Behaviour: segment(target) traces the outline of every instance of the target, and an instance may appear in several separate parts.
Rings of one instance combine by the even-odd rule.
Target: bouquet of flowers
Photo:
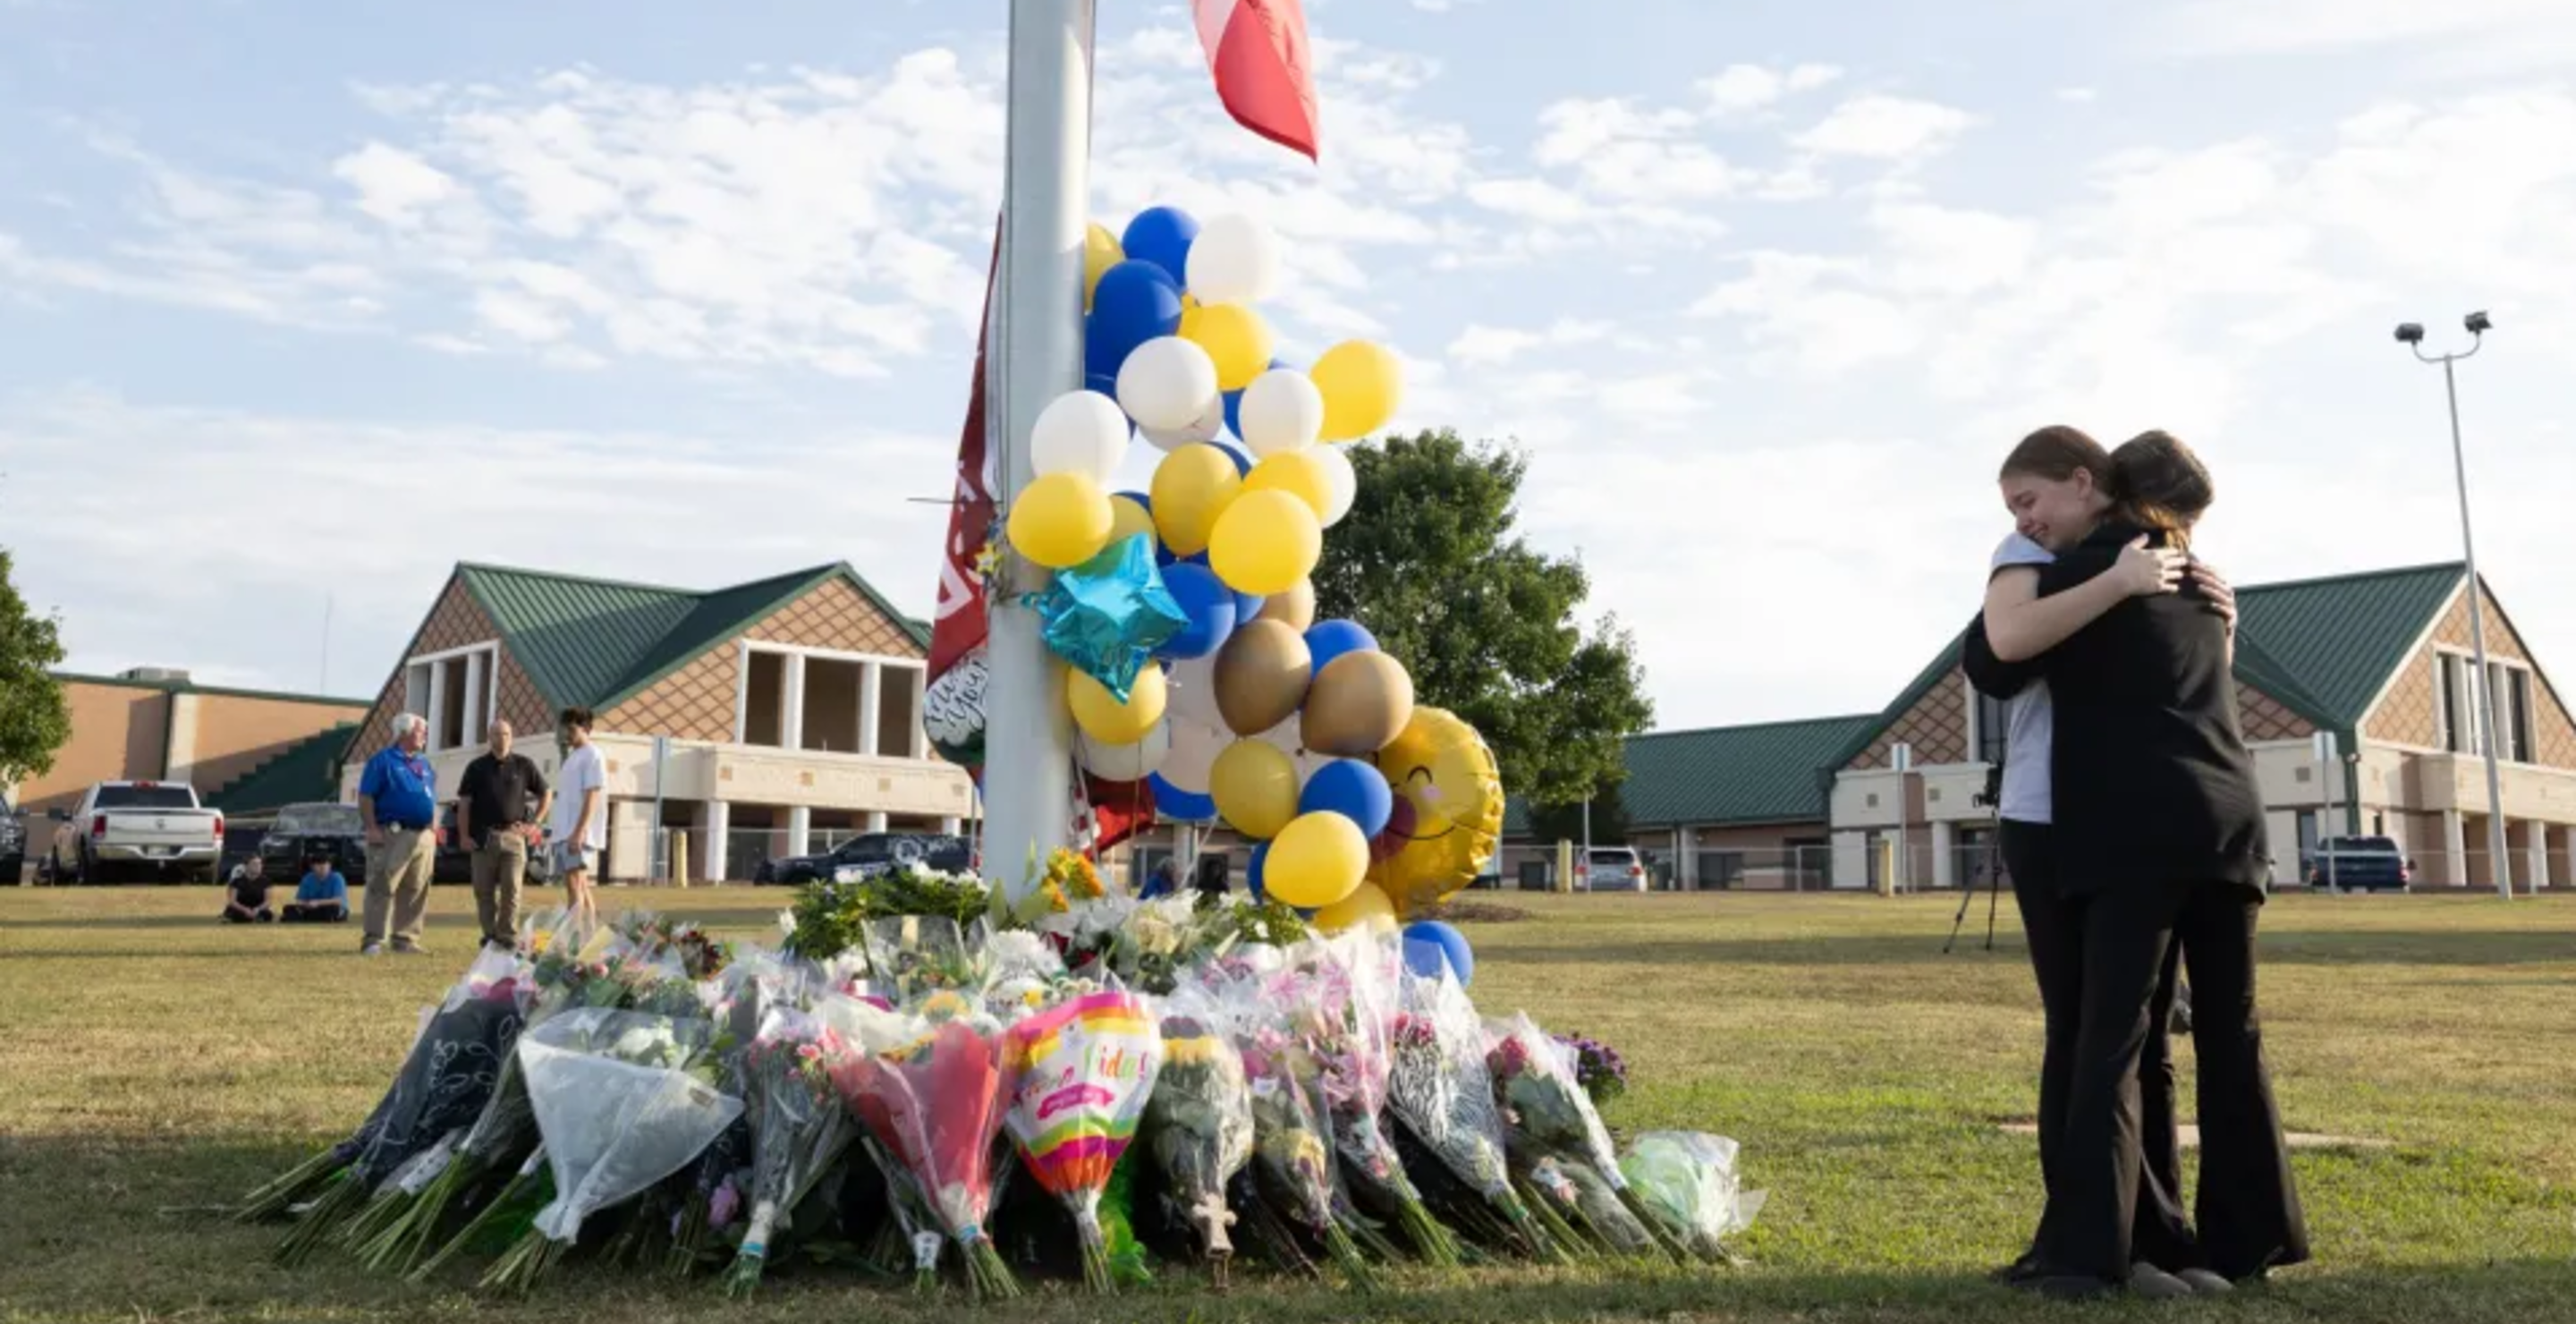
[[[1250,1086],[1241,1053],[1209,1020],[1204,1000],[1185,992],[1162,1022],[1163,1063],[1144,1116],[1147,1152],[1164,1178],[1171,1214],[1192,1228],[1221,1285],[1233,1250],[1228,1230],[1236,1220],[1226,1203],[1226,1188],[1251,1160],[1255,1133]]]
[[[1067,981],[1065,966],[1055,947],[1043,936],[1034,932],[1013,930],[988,935],[983,956],[987,976],[982,998],[984,1013],[999,1025],[1007,1026],[1047,1008]]]
[[[985,983],[985,931],[980,921],[960,922],[944,917],[902,916],[869,920],[860,930],[874,988],[889,994],[895,1004],[911,1004],[938,992],[981,994]]]
[[[1500,1216],[1523,1247],[1536,1257],[1563,1262],[1568,1254],[1513,1187],[1507,1156],[1505,1126],[1486,1064],[1482,1028],[1473,1007],[1454,977],[1445,971],[1436,979],[1406,973],[1401,982],[1402,1010],[1395,1024],[1391,1095],[1395,1113],[1435,1157]]]
[[[874,877],[814,884],[803,892],[785,919],[785,948],[790,955],[818,961],[861,946],[863,931],[872,920],[903,917],[944,918],[963,928],[986,917],[991,903],[991,891],[980,878],[945,873],[908,861]]]
[[[1307,945],[1310,991],[1289,1004],[1299,1008],[1299,1024],[1321,1069],[1331,1134],[1343,1175],[1379,1207],[1392,1209],[1420,1258],[1436,1266],[1453,1267],[1461,1261],[1455,1238],[1429,1211],[1405,1170],[1384,1120],[1393,1066],[1391,1032],[1403,968],[1399,946],[1361,933]]]
[[[712,1033],[708,1022],[648,1012],[583,1009],[547,1022],[522,1041],[519,1052],[552,1177],[553,1197],[536,1215],[530,1228],[484,1277],[484,1286],[525,1292],[574,1245],[586,1217],[633,1198],[686,1166],[743,1111],[741,1101],[714,1088],[707,1069],[692,1071]]]
[[[832,1070],[832,1082],[881,1148],[880,1163],[900,1197],[907,1181],[916,1197],[915,1213],[926,1212],[936,1233],[959,1245],[971,1289],[985,1298],[1016,1297],[1020,1290],[985,1230],[993,1196],[993,1153],[1010,1087],[1001,1035],[969,1014],[938,1021],[917,1013],[885,1015]],[[935,1284],[936,1247],[916,1244],[918,1287]]]
[[[1656,1245],[1649,1222],[1624,1202],[1625,1178],[1619,1174],[1617,1150],[1587,1090],[1581,1086],[1574,1054],[1523,1014],[1486,1023],[1487,1064],[1507,1126],[1507,1149],[1515,1167],[1531,1174],[1530,1185],[1553,1204],[1557,1212],[1608,1249],[1627,1253]]]
[[[1735,1166],[1739,1148],[1734,1140],[1709,1134],[1662,1131],[1637,1136],[1620,1165],[1627,1182],[1637,1191],[1642,1207],[1693,1255],[1716,1264],[1734,1260],[1724,1239],[1751,1226],[1768,1193],[1742,1191]]]
[[[1117,932],[1108,956],[1112,971],[1128,985],[1158,996],[1170,995],[1177,986],[1185,962],[1199,938],[1200,928],[1194,897],[1184,894],[1135,903],[1124,925]]]
[[[1627,1087],[1628,1069],[1623,1057],[1606,1042],[1578,1034],[1556,1036],[1556,1042],[1571,1054],[1575,1063],[1576,1077],[1596,1106],[1610,1102],[1624,1094]]]
[[[1100,1203],[1114,1170],[1130,1144],[1155,1085],[1163,1054],[1157,1019],[1141,997],[1123,992],[1106,991],[1070,1000],[1018,1023],[1005,1032],[1005,1073],[1013,1083],[1004,1120],[1039,1182],[1073,1213],[1087,1283],[1098,1292],[1114,1291],[1107,1236],[1100,1222]]]
[[[1291,979],[1279,973],[1266,978],[1255,972],[1271,960],[1250,960],[1216,977],[1228,1031],[1243,1059],[1253,1115],[1255,1188],[1277,1201],[1280,1216],[1315,1237],[1354,1287],[1370,1291],[1375,1278],[1339,1209],[1321,1068],[1301,1038],[1290,1029],[1289,1018],[1297,992]]]
[[[769,1008],[756,1035],[745,1050],[740,1072],[753,1142],[753,1169],[749,1185],[750,1211],[737,1255],[725,1279],[728,1293],[737,1297],[748,1296],[760,1283],[774,1226],[800,1203],[823,1173],[838,1162],[856,1134],[833,1086],[830,1073],[849,1055],[841,1036],[811,1014],[788,1005]]]
[[[455,1130],[465,1126],[485,1107],[524,1021],[514,960],[507,953],[483,953],[428,1020],[383,1106],[370,1123],[373,1128],[330,1187],[318,1197],[278,1248],[277,1259],[287,1265],[300,1263],[362,1209],[379,1187]]]
[[[726,967],[720,977],[715,1016],[720,1028],[716,1045],[721,1089],[744,1095],[745,1055],[772,1009],[799,1006],[828,976],[805,962],[770,951],[754,950]],[[756,1145],[747,1110],[700,1157],[690,1189],[683,1193],[665,1268],[677,1277],[693,1272],[708,1252],[712,1234],[731,1228],[742,1213]]]

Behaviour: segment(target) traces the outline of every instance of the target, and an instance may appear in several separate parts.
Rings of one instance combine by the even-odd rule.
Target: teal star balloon
[[[1031,604],[1043,621],[1043,638],[1052,651],[1098,682],[1122,703],[1128,701],[1134,681],[1154,649],[1187,627],[1190,619],[1164,584],[1155,562],[1151,539],[1139,532],[1115,543],[1081,565],[1057,572],[1048,588],[1032,596]]]

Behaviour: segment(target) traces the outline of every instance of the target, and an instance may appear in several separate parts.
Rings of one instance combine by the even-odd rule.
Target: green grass
[[[1218,1295],[1175,1270],[1164,1289],[1103,1304],[1055,1287],[995,1317],[1010,1320],[1869,1320],[2174,1319],[2547,1321],[2576,1310],[2576,899],[2281,898],[2267,911],[2262,993],[2279,1096],[2293,1129],[2387,1141],[2389,1147],[2302,1153],[2296,1160],[2319,1260],[2256,1295],[2169,1307],[2050,1307],[1979,1280],[2025,1241],[2038,1195],[2032,1143],[1997,1128],[2030,1113],[2039,1021],[2009,903],[1997,951],[1981,951],[1982,901],[1958,955],[1939,952],[1956,899],[1722,896],[1538,898],[1526,922],[1473,925],[1480,1004],[1610,1039],[1630,1057],[1637,1087],[1610,1114],[1615,1127],[1710,1129],[1742,1140],[1751,1183],[1772,1190],[1744,1270],[1404,1273],[1377,1299],[1259,1280]],[[739,1310],[705,1291],[573,1270],[531,1303],[482,1300],[469,1274],[415,1290],[325,1254],[299,1272],[269,1265],[278,1230],[227,1225],[217,1208],[356,1123],[386,1086],[423,1004],[464,966],[471,905],[460,889],[439,889],[428,960],[357,960],[354,931],[218,926],[211,890],[0,890],[0,1319],[548,1320],[947,1319],[962,1313],[815,1273],[790,1274]],[[742,933],[766,933],[783,892],[611,892],[607,905],[657,904]]]

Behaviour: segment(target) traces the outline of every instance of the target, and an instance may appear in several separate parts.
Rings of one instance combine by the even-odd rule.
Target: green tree
[[[0,788],[50,771],[56,751],[70,738],[69,714],[60,683],[51,672],[65,659],[56,618],[34,614],[12,582],[12,554],[0,548]]]
[[[1319,616],[1359,620],[1409,670],[1420,702],[1452,710],[1479,729],[1497,756],[1506,790],[1534,805],[1575,805],[1624,774],[1623,741],[1653,720],[1630,634],[1606,617],[1587,634],[1576,614],[1588,596],[1588,578],[1579,562],[1535,551],[1516,531],[1513,506],[1528,463],[1514,448],[1465,441],[1443,429],[1352,448],[1350,455],[1358,479],[1356,500],[1346,520],[1327,535],[1325,554],[1314,576]]]
[[[1533,837],[1543,845],[1569,840],[1579,846],[1586,840],[1585,827],[1586,804],[1579,798],[1567,804],[1531,806],[1528,815]],[[1590,840],[1597,845],[1624,845],[1627,840],[1629,822],[1621,793],[1622,782],[1611,782],[1603,785],[1589,804]]]

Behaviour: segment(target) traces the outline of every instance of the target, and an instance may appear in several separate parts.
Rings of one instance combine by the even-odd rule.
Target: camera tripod
[[[2000,825],[1999,814],[1988,818],[1985,848],[1989,901],[1989,915],[1984,948],[1993,951],[2003,873],[2000,846]],[[1967,915],[1973,903],[1976,888],[1973,878],[1963,890],[1962,902],[1954,919],[1953,927],[1942,949],[1945,956],[1952,952]],[[1989,796],[1979,795],[1971,803],[1992,809],[1995,803]]]

